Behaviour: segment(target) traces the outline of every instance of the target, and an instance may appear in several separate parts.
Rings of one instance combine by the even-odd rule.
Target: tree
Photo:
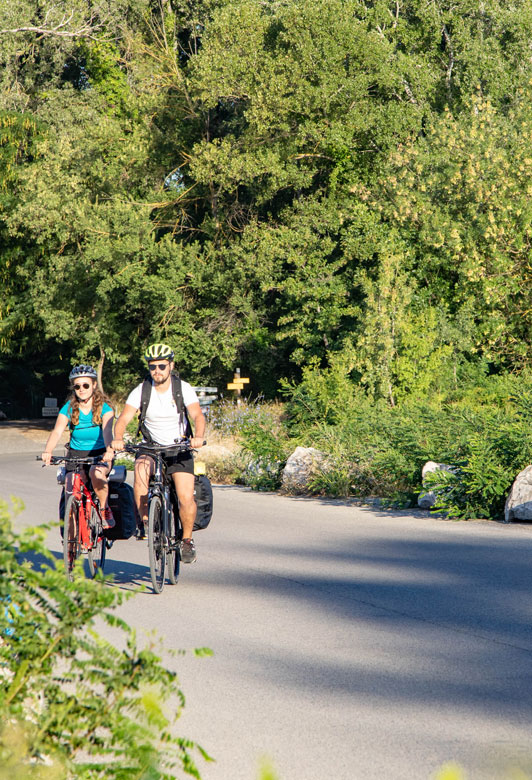
[[[523,91],[517,106],[505,115],[495,109],[491,101],[476,97],[471,100],[468,112],[456,118],[449,112],[431,122],[424,138],[399,149],[393,158],[386,184],[388,204],[384,209],[391,223],[398,225],[415,256],[413,273],[423,287],[426,303],[448,305],[450,316],[459,317],[462,312],[473,312],[474,327],[466,350],[471,354],[481,355],[498,367],[522,367],[529,363],[531,326],[530,279],[529,258],[532,214],[528,189],[532,168],[529,140],[532,118],[529,108],[529,93]]]

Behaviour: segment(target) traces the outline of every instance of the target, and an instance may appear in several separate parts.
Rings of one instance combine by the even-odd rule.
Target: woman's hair
[[[106,395],[98,388],[96,381],[89,377],[88,380],[93,382],[94,388],[92,398],[92,408],[93,424],[99,427],[102,423],[102,410],[104,402],[107,402],[110,406],[110,402]],[[71,422],[74,427],[79,424],[79,401],[73,388],[71,388],[71,392],[67,399],[71,406]]]

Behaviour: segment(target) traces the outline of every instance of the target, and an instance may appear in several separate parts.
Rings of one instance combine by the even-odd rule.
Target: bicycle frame
[[[87,513],[90,518],[92,507],[95,507],[97,512],[101,519],[100,509],[98,500],[94,499],[91,492],[81,477],[80,471],[74,472],[71,495],[79,502],[79,530],[82,546],[86,549],[92,549],[93,545],[90,536],[87,520]],[[65,490],[65,496],[69,492]],[[88,508],[88,513],[85,512]]]
[[[150,572],[154,591],[159,594],[164,586],[166,563],[169,562],[169,579],[172,584],[176,584],[179,570],[179,513],[172,479],[168,477],[164,455],[190,451],[190,443],[186,440],[172,445],[152,445],[142,443],[138,445],[126,445],[126,450],[139,456],[146,455],[154,461],[154,468],[148,485],[148,542],[150,562]],[[175,523],[170,522],[174,513]]]
[[[63,536],[65,567],[70,577],[76,559],[82,550],[87,553],[90,573],[94,576],[98,567],[103,569],[105,558],[106,541],[103,535],[103,525],[101,511],[98,500],[88,485],[82,480],[81,472],[83,465],[95,465],[101,462],[101,457],[76,458],[69,456],[52,456],[50,463],[55,465],[69,461],[73,463],[75,467],[72,479],[72,490],[65,490],[65,504]],[[74,504],[76,513],[73,520],[68,510]],[[94,511],[97,517],[97,524],[91,523],[91,517]],[[71,537],[72,525],[76,529]],[[97,556],[101,557],[100,562],[96,563]]]

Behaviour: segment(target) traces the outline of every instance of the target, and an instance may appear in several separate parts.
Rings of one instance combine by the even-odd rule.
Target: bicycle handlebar
[[[132,453],[141,453],[157,455],[158,454],[175,452],[175,453],[192,451],[193,449],[190,444],[190,439],[185,439],[173,444],[166,445],[152,444],[146,442],[142,442],[138,444],[126,443],[124,451]]]
[[[95,464],[110,465],[102,460],[101,456],[88,456],[80,458],[65,456],[51,456],[50,461],[50,465],[56,465],[62,462],[70,462],[76,465],[97,465]],[[36,461],[43,461],[42,457],[40,455],[36,456]]]

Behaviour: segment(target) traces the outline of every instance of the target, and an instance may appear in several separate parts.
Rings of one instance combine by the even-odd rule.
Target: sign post
[[[240,372],[240,368],[236,368],[234,374],[233,381],[227,384],[227,390],[235,390],[237,395],[237,405],[240,401],[241,392],[245,384],[249,384],[250,379],[245,377],[241,377]]]
[[[217,399],[218,387],[194,387],[192,388],[196,393],[202,410],[209,407],[210,404]]]

